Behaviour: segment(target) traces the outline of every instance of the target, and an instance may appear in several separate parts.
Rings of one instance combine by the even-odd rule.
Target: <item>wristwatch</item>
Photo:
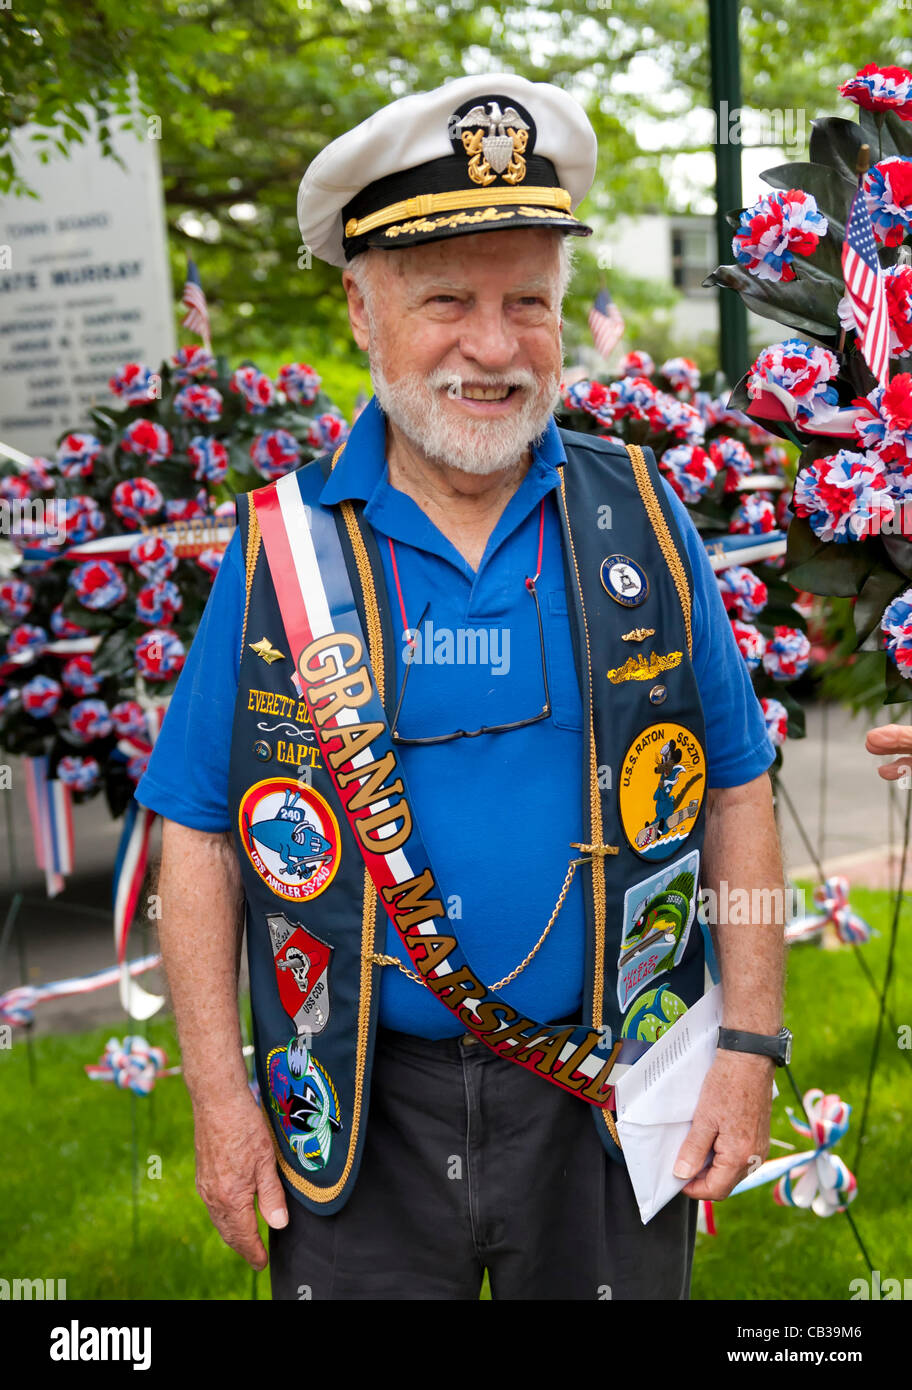
[[[765,1035],[720,1027],[718,1037],[718,1047],[724,1049],[758,1054],[772,1058],[777,1067],[785,1066],[791,1061],[792,1045],[792,1032],[786,1027],[782,1027],[777,1035]]]

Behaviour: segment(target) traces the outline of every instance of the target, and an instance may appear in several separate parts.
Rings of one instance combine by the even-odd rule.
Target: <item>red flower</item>
[[[884,280],[891,331],[898,342],[893,347],[893,355],[897,355],[896,349],[898,346],[901,356],[912,352],[912,266],[899,266],[891,268]]]
[[[864,67],[851,79],[839,88],[840,94],[866,110],[878,113],[894,110],[905,121],[912,120],[912,74],[906,69],[894,66],[882,67],[872,63]]]

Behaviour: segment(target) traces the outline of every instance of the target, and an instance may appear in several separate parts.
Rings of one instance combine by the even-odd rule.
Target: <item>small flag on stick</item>
[[[596,349],[606,358],[623,335],[625,324],[623,317],[607,290],[601,289],[597,295],[588,315],[589,326]]]
[[[201,283],[198,271],[193,260],[188,258],[187,278],[183,290],[181,303],[189,310],[181,325],[201,337],[206,350],[211,353],[210,326],[207,301]]]
[[[863,189],[860,180],[850,209],[842,251],[843,277],[857,328],[859,345],[864,359],[881,386],[889,385],[890,327],[884,280]],[[861,155],[868,149],[864,145]]]

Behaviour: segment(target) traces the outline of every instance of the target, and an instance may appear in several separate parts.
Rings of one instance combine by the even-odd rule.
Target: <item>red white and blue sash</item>
[[[300,470],[251,495],[296,675],[295,684],[308,709],[317,743],[368,872],[421,980],[467,1029],[497,1053],[596,1106],[611,1107],[616,1080],[650,1045],[638,1039],[612,1039],[606,1028],[541,1024],[521,1014],[481,982],[467,961],[446,914],[444,897],[414,819],[405,779],[377,689],[332,511],[318,503],[323,480],[318,470]]]

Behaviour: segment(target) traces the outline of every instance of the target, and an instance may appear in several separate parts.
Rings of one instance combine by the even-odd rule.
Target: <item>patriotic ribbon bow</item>
[[[861,917],[851,909],[848,900],[849,884],[846,877],[835,875],[828,878],[814,890],[814,901],[820,911],[793,918],[785,927],[785,939],[787,944],[811,939],[821,934],[827,923],[832,923],[839,940],[844,944],[865,944],[874,934],[873,928]]]
[[[167,1056],[163,1049],[152,1046],[142,1036],[128,1034],[121,1043],[116,1037],[109,1038],[103,1055],[98,1064],[85,1066],[86,1074],[93,1080],[112,1081],[119,1089],[129,1089],[137,1095],[148,1095],[154,1087],[159,1076],[173,1074],[177,1069],[167,1069]]]
[[[847,1134],[851,1107],[836,1094],[827,1094],[815,1088],[806,1092],[802,1101],[807,1120],[787,1107],[790,1123],[798,1134],[814,1143],[814,1149],[765,1162],[732,1190],[735,1195],[769,1182],[775,1182],[774,1199],[779,1205],[809,1209],[822,1218],[844,1211],[857,1194],[857,1181],[842,1159],[830,1150]]]
[[[122,973],[120,964],[83,977],[75,977],[36,986],[28,985],[18,986],[0,995],[0,1023],[16,1026],[29,1026],[34,1020],[34,1007],[48,999],[87,993],[119,983]],[[130,962],[125,967],[131,978],[160,965],[161,955],[152,954]]]

